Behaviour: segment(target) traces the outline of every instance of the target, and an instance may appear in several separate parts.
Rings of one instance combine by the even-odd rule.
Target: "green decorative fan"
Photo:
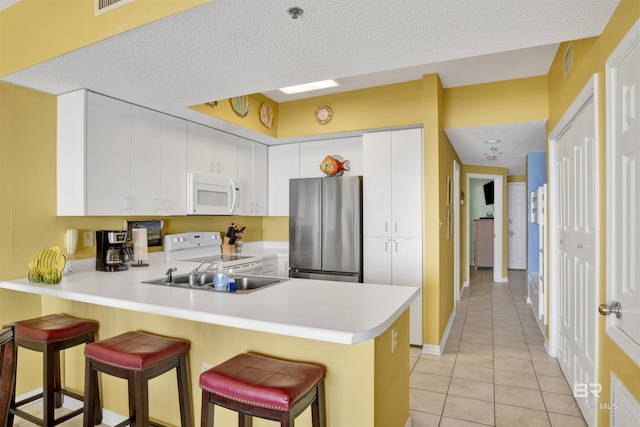
[[[250,110],[250,105],[249,100],[247,96],[241,96],[239,97],[235,97],[230,99],[233,108],[235,112],[243,118],[247,116]]]

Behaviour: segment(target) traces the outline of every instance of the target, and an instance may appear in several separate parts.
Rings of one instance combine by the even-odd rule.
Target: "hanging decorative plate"
[[[240,96],[229,99],[235,112],[242,117],[246,117],[250,110],[250,105],[249,100],[247,96]]]
[[[260,109],[260,119],[266,128],[271,129],[273,122],[274,118],[273,115],[273,111],[269,104],[267,103],[263,103]]]

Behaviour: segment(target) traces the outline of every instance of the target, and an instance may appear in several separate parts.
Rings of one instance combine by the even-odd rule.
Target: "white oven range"
[[[164,236],[164,249],[165,261],[171,261],[190,262],[198,264],[208,264],[222,262],[223,268],[236,274],[262,274],[263,264],[262,258],[238,254],[223,254],[221,251],[222,240],[220,232],[187,232],[168,235]]]

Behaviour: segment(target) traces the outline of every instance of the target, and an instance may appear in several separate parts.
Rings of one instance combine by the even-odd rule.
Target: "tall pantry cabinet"
[[[363,226],[364,282],[403,286],[422,287],[422,145],[423,137],[422,129],[402,130],[371,133],[363,135]],[[411,304],[410,317],[410,344],[423,346],[422,329],[422,293]]]

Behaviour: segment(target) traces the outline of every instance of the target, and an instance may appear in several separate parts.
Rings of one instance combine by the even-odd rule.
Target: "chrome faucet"
[[[203,260],[200,264],[189,273],[189,285],[191,286],[195,286],[200,275],[199,269],[203,266],[205,262]]]
[[[167,278],[166,280],[168,284],[173,282],[172,273],[175,271],[177,271],[177,267],[171,267],[173,268],[169,268],[165,274]]]
[[[218,262],[213,260],[207,267],[202,270],[199,269],[204,265],[204,261],[200,265],[190,272],[189,277],[189,282],[190,286],[196,286],[204,284],[204,280],[206,273],[212,271],[215,267]]]

